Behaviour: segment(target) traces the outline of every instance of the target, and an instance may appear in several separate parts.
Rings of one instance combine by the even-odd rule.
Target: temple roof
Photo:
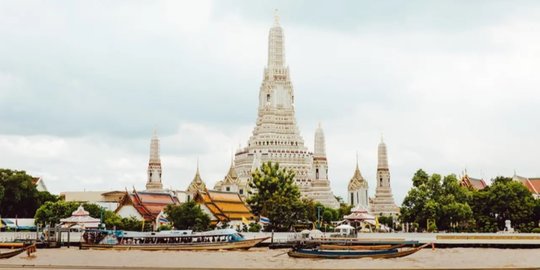
[[[487,187],[487,185],[483,179],[474,178],[470,177],[466,174],[461,178],[460,185],[465,187],[474,189],[475,190],[481,190]]]
[[[205,191],[200,191],[195,195],[194,200],[201,204],[204,204],[216,218],[219,222],[220,221],[242,220],[242,216],[243,217],[249,220],[254,218],[252,213],[248,206],[243,200],[239,194],[234,192],[225,192],[209,190]]]
[[[367,209],[363,206],[359,204],[351,210],[351,214],[348,215],[344,217],[344,219],[349,220],[361,221],[364,220],[374,220],[375,218],[373,215],[369,214]]]
[[[221,185],[225,185],[238,184],[240,183],[240,180],[238,176],[234,167],[234,163],[231,163],[231,165],[227,174],[223,180],[222,181]]]
[[[124,198],[120,203],[116,211],[117,212],[125,205],[133,205],[133,206],[145,220],[155,220],[157,217],[164,209],[167,205],[175,204],[179,204],[178,198],[170,193],[168,192],[150,192],[148,191],[138,192],[135,190],[131,193],[127,194]]]
[[[533,178],[521,177],[523,176],[514,175],[513,179],[517,181],[520,181],[532,194],[539,195],[540,193],[540,178],[538,177]]]
[[[190,184],[187,189],[187,191],[191,193],[195,193],[198,191],[202,191],[206,190],[206,186],[200,175],[199,171],[199,167],[197,166],[196,174],[195,174],[194,178]]]
[[[360,188],[368,188],[368,184],[361,174],[358,164],[357,163],[356,168],[353,176],[350,180],[348,186],[348,190],[356,190]]]
[[[81,225],[87,228],[97,228],[100,222],[101,222],[100,219],[91,217],[88,212],[84,208],[81,204],[72,214],[70,217],[61,219],[60,221],[65,225],[71,226],[72,225]]]

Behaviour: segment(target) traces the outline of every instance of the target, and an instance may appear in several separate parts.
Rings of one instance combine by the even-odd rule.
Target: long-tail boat
[[[0,253],[0,259],[5,259],[13,257],[18,255],[26,251],[28,256],[32,255],[30,254],[36,252],[36,247],[35,243],[33,243],[28,245],[27,245],[17,249],[11,251],[5,252]]]
[[[386,249],[380,250],[362,250],[362,251],[346,249],[339,250],[329,249],[326,250],[318,248],[305,248],[301,247],[295,248],[288,252],[289,257],[302,258],[317,258],[340,259],[370,258],[395,258],[404,257],[413,254],[422,249],[432,244],[433,243],[428,243],[417,247],[409,248],[400,252],[397,248]]]
[[[105,249],[128,250],[236,250],[241,249],[246,250],[251,248],[269,238],[267,237],[251,239],[247,239],[241,234],[231,229],[225,229],[203,232],[193,232],[189,230],[181,231],[141,232],[125,231],[87,230],[83,235],[83,242],[80,247],[82,249]]]

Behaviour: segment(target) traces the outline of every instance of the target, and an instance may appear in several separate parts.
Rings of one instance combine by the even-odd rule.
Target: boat
[[[346,246],[342,245],[326,245],[322,244],[324,245],[320,245],[320,249],[327,250],[377,250],[394,249],[401,248],[405,246],[405,244],[391,245],[350,245]]]
[[[11,258],[20,254],[26,251],[28,256],[29,256],[33,253],[36,252],[36,247],[35,243],[32,243],[32,244],[24,246],[24,247],[13,250],[14,251],[4,252],[0,253],[0,259],[6,259]]]
[[[108,230],[87,230],[83,235],[83,242],[80,247],[82,249],[104,249],[127,250],[237,250],[241,249],[246,250],[270,238],[270,237],[247,239],[241,234],[232,229],[217,230],[204,232],[193,232],[189,230],[178,231],[178,230],[156,232],[112,231]]]
[[[400,252],[397,248],[386,249],[380,250],[364,250],[362,251],[346,249],[338,250],[333,250],[331,249],[327,250],[316,248],[305,248],[301,247],[297,248],[294,248],[287,253],[290,257],[299,258],[315,258],[338,259],[345,259],[368,258],[395,258],[404,257],[413,254],[422,249],[432,244],[433,243],[428,243],[417,247],[409,248]]]

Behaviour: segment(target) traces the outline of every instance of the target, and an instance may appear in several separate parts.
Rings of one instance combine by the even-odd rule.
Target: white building
[[[347,202],[354,207],[358,206],[360,205],[364,209],[368,209],[369,205],[368,186],[368,182],[362,177],[358,164],[358,160],[357,162],[356,168],[352,178],[350,180],[348,186],[348,198]]]

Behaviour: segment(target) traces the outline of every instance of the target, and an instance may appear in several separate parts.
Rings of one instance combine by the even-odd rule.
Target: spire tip
[[[274,24],[275,26],[279,26],[279,20],[280,18],[278,12],[280,10],[276,9],[274,11]]]

